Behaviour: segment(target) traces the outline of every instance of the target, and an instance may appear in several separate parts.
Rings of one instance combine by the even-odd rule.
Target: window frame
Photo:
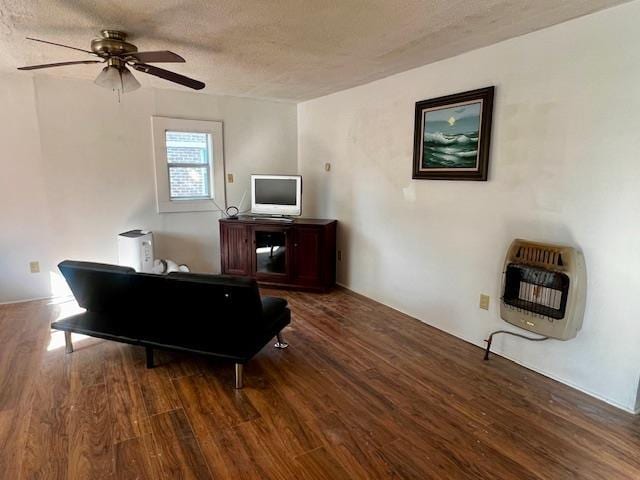
[[[217,211],[221,208],[226,208],[226,195],[223,132],[223,124],[219,121],[195,120],[155,116],[151,117],[153,151],[155,172],[156,201],[158,213],[192,212],[203,211]],[[198,133],[208,134],[210,160],[207,164],[195,164],[187,163],[175,164],[176,167],[187,167],[194,166],[200,168],[206,166],[209,179],[210,197],[172,198],[170,189],[169,176],[170,164],[167,157],[166,136],[167,131],[175,132]]]

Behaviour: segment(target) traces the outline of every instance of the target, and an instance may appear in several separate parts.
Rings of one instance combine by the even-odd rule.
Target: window
[[[211,199],[210,179],[211,169],[210,147],[211,135],[207,133],[165,131],[165,141],[169,174],[170,200],[191,199]]]
[[[158,212],[176,212],[218,210],[225,207],[224,186],[224,172],[222,130],[221,122],[178,119],[162,117],[152,117],[152,121],[156,182],[156,188]]]

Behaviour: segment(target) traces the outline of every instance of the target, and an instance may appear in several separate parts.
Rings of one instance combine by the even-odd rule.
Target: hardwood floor
[[[268,346],[245,369],[245,390],[233,390],[233,365],[181,354],[157,353],[158,368],[146,370],[143,348],[75,336],[75,353],[65,355],[61,332],[52,333],[48,325],[68,306],[37,302],[0,306],[0,474],[1,478],[94,479],[343,479],[352,478],[479,479],[597,479],[640,478],[640,419],[498,357],[484,363],[482,350],[381,305],[342,289],[328,294],[264,291],[289,298],[293,314],[292,325],[284,331],[291,348],[281,351]]]

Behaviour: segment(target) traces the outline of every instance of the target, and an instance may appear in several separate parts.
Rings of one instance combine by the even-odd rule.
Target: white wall
[[[120,105],[112,93],[86,81],[15,74],[1,77],[0,141],[2,146],[0,188],[0,302],[51,295],[50,272],[56,272],[56,264],[65,258],[111,262],[117,262],[116,234],[130,228],[153,229],[156,242],[156,258],[171,258],[188,265],[197,271],[219,272],[218,212],[176,213],[160,214],[156,212],[150,117],[154,115],[223,121],[226,171],[234,174],[235,182],[227,185],[228,204],[237,204],[248,187],[250,173],[296,173],[297,167],[296,105],[292,104],[169,90],[144,88],[124,96]],[[31,274],[28,267],[31,260],[40,260],[41,274]],[[244,207],[250,207],[250,198],[245,198]]]
[[[578,245],[584,250],[588,269],[588,299],[583,328],[575,340],[534,343],[510,337],[497,338],[493,349],[519,362],[629,410],[634,409],[640,369],[640,207],[640,63],[638,57],[640,5],[639,1],[342,92],[298,105],[299,167],[305,181],[305,215],[338,218],[342,261],[338,263],[339,281],[354,290],[403,311],[441,329],[481,346],[490,331],[508,326],[499,317],[500,276],[504,252],[514,237]],[[496,84],[496,92],[489,182],[411,181],[414,105],[416,101]],[[478,309],[479,293],[491,294],[490,312]],[[326,161],[333,163],[330,173],[322,170]]]
[[[47,235],[48,223],[45,183],[42,161],[33,82],[29,79],[20,79],[16,76],[1,78],[0,85],[0,268],[0,302],[36,297],[49,296],[49,277],[47,273],[29,274],[29,261],[51,257]]]

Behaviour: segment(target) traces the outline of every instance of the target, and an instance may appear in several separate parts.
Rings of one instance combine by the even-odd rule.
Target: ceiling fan
[[[114,30],[101,30],[101,37],[91,40],[91,50],[87,50],[29,37],[26,39],[38,42],[53,45],[84,52],[100,58],[99,60],[81,60],[20,67],[18,70],[32,70],[82,64],[107,63],[95,80],[97,85],[117,91],[118,94],[130,92],[139,88],[140,84],[135,78],[128,67],[141,72],[156,76],[175,83],[197,90],[204,88],[206,83],[151,65],[147,63],[185,62],[184,58],[170,51],[157,51],[139,52],[136,46],[126,41],[126,33]]]

